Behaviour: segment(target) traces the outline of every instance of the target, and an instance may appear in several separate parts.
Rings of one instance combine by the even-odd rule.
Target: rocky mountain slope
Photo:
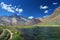
[[[45,19],[47,20],[45,20],[41,23],[38,24],[41,25],[39,24],[44,25],[51,25],[49,24],[54,25],[60,25],[60,7],[56,8],[56,9],[52,14],[51,16],[50,14],[50,16]]]
[[[15,14],[11,16],[0,16],[0,25],[9,26],[23,26],[32,25],[42,22],[40,20],[36,19],[32,19],[30,20],[20,15],[17,15]]]

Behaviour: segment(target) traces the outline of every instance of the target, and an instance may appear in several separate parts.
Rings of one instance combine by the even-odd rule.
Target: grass
[[[21,36],[22,34],[16,30],[13,30],[11,31],[13,34],[12,40],[22,40],[25,39]]]
[[[19,29],[24,28],[30,28],[41,27],[60,27],[60,25],[41,25],[37,24],[39,25],[29,26],[10,26],[0,27],[1,28],[8,29],[10,29],[21,28]]]

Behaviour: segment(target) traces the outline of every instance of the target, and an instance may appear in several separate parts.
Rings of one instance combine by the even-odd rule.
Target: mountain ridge
[[[30,19],[30,20],[20,15],[17,15],[15,14],[11,16],[0,16],[0,25],[7,26],[27,26],[37,24],[41,22],[40,20],[36,19],[35,18],[33,22],[33,19]]]
[[[41,23],[37,24],[40,25],[60,25],[60,5],[59,7],[55,9],[55,10],[52,14],[51,16],[50,14],[50,16],[45,19],[47,20],[45,20]]]

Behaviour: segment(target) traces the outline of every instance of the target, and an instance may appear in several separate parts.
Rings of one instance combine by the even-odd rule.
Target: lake
[[[24,40],[60,40],[60,27],[36,27],[34,28],[20,28],[22,29],[17,28],[16,30],[20,31],[22,34],[24,38]]]

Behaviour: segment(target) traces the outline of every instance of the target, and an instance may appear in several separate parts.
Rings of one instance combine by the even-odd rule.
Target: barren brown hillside
[[[51,16],[47,18],[44,22],[38,24],[38,25],[42,24],[43,25],[49,25],[47,24],[51,25],[49,24],[53,25],[57,25],[55,24],[60,25],[60,7],[56,8],[56,9]]]

